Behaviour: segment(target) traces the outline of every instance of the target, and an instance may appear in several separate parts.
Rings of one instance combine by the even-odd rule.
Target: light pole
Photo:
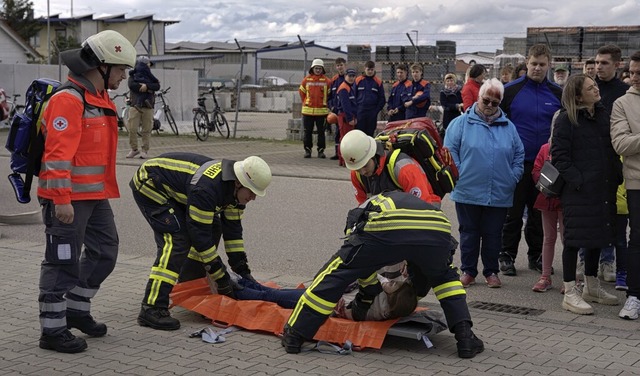
[[[47,64],[50,64],[51,47],[50,32],[50,0],[47,0]]]
[[[415,61],[417,64],[418,60],[419,49],[418,34],[418,30],[411,30],[411,32],[415,32],[416,36],[415,37],[415,48],[416,46],[415,53]]]

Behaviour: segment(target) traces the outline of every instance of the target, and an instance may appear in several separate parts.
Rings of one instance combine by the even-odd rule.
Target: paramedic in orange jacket
[[[398,150],[392,151],[384,150],[383,145],[377,142],[371,137],[359,130],[353,130],[346,135],[341,142],[341,151],[347,167],[351,170],[351,180],[356,192],[356,199],[360,205],[374,195],[385,192],[399,190],[409,193],[439,208],[441,204],[441,198],[434,193],[423,169],[412,157]]]
[[[42,334],[39,343],[40,348],[66,353],[77,353],[87,348],[86,340],[73,336],[68,329],[75,328],[90,336],[99,337],[107,334],[106,324],[96,322],[90,314],[91,300],[96,294],[101,284],[115,267],[118,250],[118,236],[109,199],[119,197],[115,165],[118,131],[116,109],[106,89],[117,89],[121,81],[126,78],[126,71],[135,64],[136,51],[129,41],[117,32],[109,30],[91,36],[82,44],[82,48],[61,52],[61,58],[70,71],[69,82],[61,86],[49,101],[42,118],[45,143],[37,193],[41,204],[46,236],[45,256],[41,266],[39,299]]]
[[[305,153],[303,158],[310,158],[313,145],[312,133],[315,124],[317,131],[317,144],[318,158],[326,158],[324,152],[326,144],[325,141],[325,125],[326,117],[329,113],[328,100],[331,87],[331,80],[325,76],[324,62],[320,59],[314,59],[308,74],[303,80],[299,88],[299,92],[302,102],[302,113],[304,132],[304,137],[303,142]]]

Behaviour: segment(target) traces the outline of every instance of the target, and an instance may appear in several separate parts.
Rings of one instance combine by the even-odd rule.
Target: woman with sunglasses
[[[464,287],[474,284],[478,271],[478,258],[482,257],[483,268],[482,273],[489,288],[501,288],[501,282],[497,275],[499,271],[498,255],[501,249],[501,239],[502,227],[508,210],[512,205],[515,188],[524,171],[524,147],[514,125],[505,115],[499,107],[504,95],[504,86],[498,79],[493,78],[485,82],[480,88],[477,101],[463,114],[452,121],[447,130],[444,143],[450,151],[459,171],[459,179],[450,197],[454,201],[459,224],[462,277],[461,281]]]

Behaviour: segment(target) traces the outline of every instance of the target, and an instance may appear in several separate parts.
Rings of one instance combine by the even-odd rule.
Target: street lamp
[[[415,32],[415,61],[417,64],[418,60],[419,49],[418,34],[418,30],[411,30],[411,32]]]

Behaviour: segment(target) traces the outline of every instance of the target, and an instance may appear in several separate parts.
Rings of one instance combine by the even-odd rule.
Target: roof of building
[[[0,29],[4,32],[18,45],[23,49],[26,55],[34,59],[40,59],[43,57],[28,43],[12,28],[4,20],[0,20]]]

